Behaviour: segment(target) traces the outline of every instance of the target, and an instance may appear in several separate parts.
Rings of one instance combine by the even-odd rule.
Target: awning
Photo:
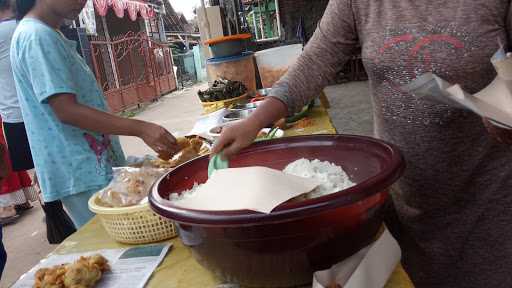
[[[136,21],[138,14],[144,19],[154,18],[156,15],[155,9],[152,4],[137,1],[129,0],[94,0],[94,6],[97,13],[101,16],[106,16],[110,6],[112,8],[117,17],[122,18],[125,16],[125,10],[127,10],[129,19]]]

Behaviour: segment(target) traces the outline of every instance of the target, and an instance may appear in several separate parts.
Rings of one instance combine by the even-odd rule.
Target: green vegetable
[[[246,93],[247,89],[243,83],[239,81],[232,81],[224,79],[215,80],[211,87],[204,91],[199,91],[198,94],[199,97],[202,102],[209,102],[216,101],[227,100],[238,97]]]
[[[292,123],[296,122],[305,117],[314,106],[315,104],[315,100],[312,100],[308,105],[304,107],[302,111],[286,119],[286,123]]]

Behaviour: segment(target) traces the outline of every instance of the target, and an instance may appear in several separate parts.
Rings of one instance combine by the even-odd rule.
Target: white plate
[[[234,122],[230,122],[217,126],[213,128],[208,131],[208,136],[212,138],[213,140],[217,140],[220,136],[220,133],[218,133],[212,132],[220,128],[221,128],[233,123]],[[279,129],[276,133],[274,137],[275,138],[280,138],[284,136],[284,131],[281,129]],[[269,128],[265,128],[260,131],[267,133],[269,133],[271,129]]]
[[[284,135],[284,131],[282,129],[278,129],[276,133],[273,138],[273,139],[276,138],[282,138]],[[271,130],[271,128],[265,128],[260,131],[267,133],[265,134],[268,134]],[[259,137],[258,140],[260,139]]]
[[[213,132],[216,130],[220,128],[222,128],[228,125],[230,125],[241,120],[236,120],[238,121],[233,121],[221,124],[222,125],[215,126],[215,127],[210,129],[207,133],[210,138],[215,141],[216,140],[220,137],[220,133]]]

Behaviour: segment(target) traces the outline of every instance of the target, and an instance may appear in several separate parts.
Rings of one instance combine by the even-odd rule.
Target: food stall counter
[[[172,243],[172,247],[163,261],[155,271],[146,286],[149,288],[178,288],[201,287],[216,287],[220,282],[213,274],[205,269],[196,262],[188,249],[182,243],[179,238],[174,238],[166,241]],[[60,245],[53,253],[58,254],[63,254],[80,253],[105,249],[127,248],[132,246],[121,244],[111,239],[100,222],[99,217],[96,217],[76,232]],[[320,105],[312,109],[306,118],[303,119],[285,131],[285,136],[291,136],[313,134],[331,134],[336,133],[336,131],[326,109]],[[399,265],[387,283],[386,288],[411,288],[413,286],[403,268]]]

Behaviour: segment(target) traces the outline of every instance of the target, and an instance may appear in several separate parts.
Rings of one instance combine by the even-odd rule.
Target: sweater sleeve
[[[306,103],[319,95],[323,88],[334,80],[338,71],[356,51],[358,42],[355,19],[352,7],[351,0],[331,0],[313,36],[308,43],[298,60],[278,82],[273,87],[271,96],[277,98],[286,104],[288,108],[288,112],[292,114],[302,109]]]

